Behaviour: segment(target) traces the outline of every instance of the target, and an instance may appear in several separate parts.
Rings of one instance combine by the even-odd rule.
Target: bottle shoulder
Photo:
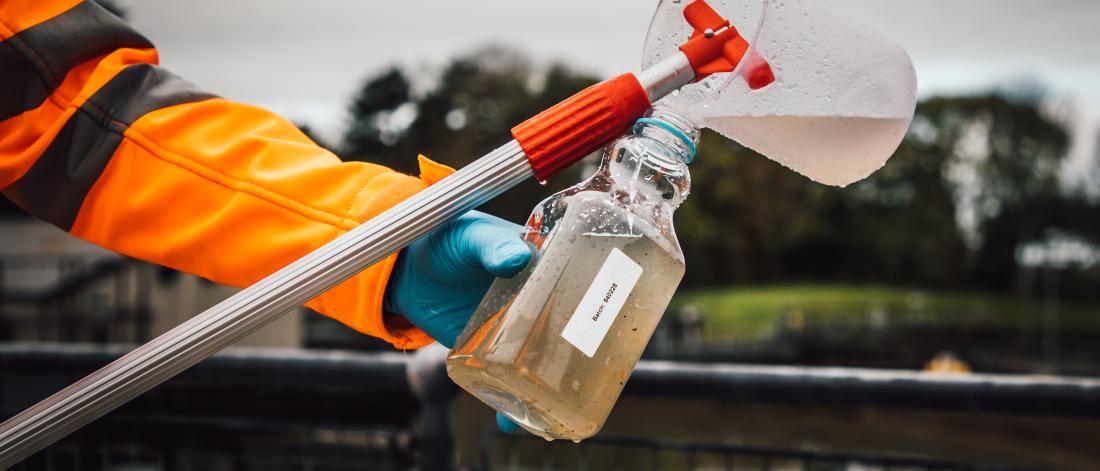
[[[562,236],[591,235],[630,237],[646,237],[651,239],[659,246],[674,257],[682,260],[683,255],[670,221],[657,221],[645,215],[637,214],[608,193],[590,190],[584,190],[570,193],[563,192],[553,196],[537,206],[528,222],[528,239],[539,246],[539,242]]]

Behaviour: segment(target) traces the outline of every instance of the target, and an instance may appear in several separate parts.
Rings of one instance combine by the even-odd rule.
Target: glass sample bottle
[[[536,252],[530,264],[517,277],[495,280],[447,359],[447,373],[459,385],[530,432],[545,438],[580,440],[598,433],[648,342],[685,271],[684,258],[673,227],[673,211],[686,199],[690,183],[687,165],[694,157],[699,131],[688,119],[659,107],[633,125],[632,131],[606,147],[599,170],[588,180],[547,198],[537,206],[526,223],[523,236]]]

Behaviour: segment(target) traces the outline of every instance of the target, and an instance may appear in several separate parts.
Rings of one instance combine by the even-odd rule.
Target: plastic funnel
[[[906,51],[885,36],[853,20],[827,0],[709,0],[704,2],[731,24],[748,42],[750,48],[733,72],[716,73],[669,96],[658,102],[816,181],[831,185],[844,186],[864,178],[884,164],[900,143],[912,119],[916,100],[916,75]],[[643,56],[644,69],[677,52],[693,33],[693,27],[685,20],[685,11],[695,0],[662,0],[649,30]],[[749,87],[762,59],[768,62],[775,82],[758,88]]]

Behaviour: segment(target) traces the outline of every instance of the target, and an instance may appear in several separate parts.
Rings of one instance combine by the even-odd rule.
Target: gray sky
[[[648,0],[482,0],[478,1],[282,0],[122,0],[130,21],[159,47],[164,65],[207,89],[228,98],[264,106],[320,129],[326,137],[338,136],[347,118],[346,107],[350,96],[366,76],[390,64],[398,64],[430,73],[451,57],[490,43],[509,44],[540,61],[559,60],[604,77],[638,69],[645,33],[656,2]],[[1100,120],[1100,2],[1091,0],[1032,1],[1020,0],[924,0],[918,1],[836,0],[851,15],[887,34],[908,50],[916,67],[922,95],[978,90],[1023,77],[1037,78],[1050,87],[1059,102],[1071,108],[1080,140],[1073,151],[1075,160],[1083,161],[1092,155]]]

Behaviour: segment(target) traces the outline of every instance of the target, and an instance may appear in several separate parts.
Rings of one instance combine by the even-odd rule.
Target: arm
[[[88,241],[123,254],[235,286],[249,285],[448,174],[451,170],[422,158],[420,179],[368,163],[342,162],[334,155],[314,144],[289,122],[265,110],[217,98],[157,66],[157,53],[148,40],[93,3],[68,0],[0,0],[0,187],[5,195],[34,215]],[[401,348],[417,348],[432,340],[400,316],[383,314],[382,300],[396,254],[306,304],[362,332],[384,339]]]

